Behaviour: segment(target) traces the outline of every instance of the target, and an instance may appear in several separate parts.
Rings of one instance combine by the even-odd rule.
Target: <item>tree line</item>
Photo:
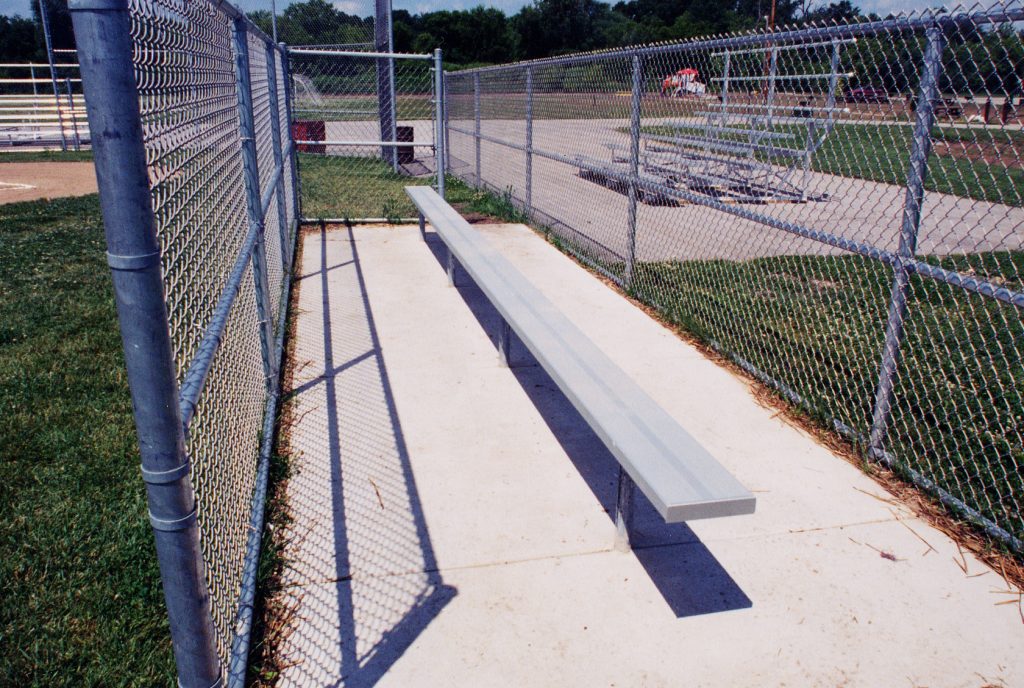
[[[535,0],[512,15],[482,6],[467,10],[441,10],[416,14],[400,9],[393,12],[394,46],[398,52],[428,52],[437,47],[444,49],[446,68],[498,63],[653,42],[677,40],[764,27],[772,0],[619,0],[614,4],[593,0]],[[1020,32],[1008,25],[992,31],[964,22],[947,26],[948,39],[944,57],[943,90],[961,93],[1019,93],[1024,74],[1024,43]],[[278,39],[292,45],[364,45],[373,40],[373,19],[344,13],[326,0],[305,0],[288,5],[277,17]],[[892,92],[912,92],[916,86],[923,47],[921,35],[892,40],[883,36],[860,41],[844,61],[855,75],[849,85],[878,85]],[[38,3],[32,2],[32,18],[0,16],[0,62],[46,61]],[[809,22],[873,20],[880,17],[864,14],[850,0],[775,0],[775,26]],[[66,0],[45,0],[55,48],[73,48],[75,43]],[[267,10],[249,14],[269,34],[272,20]]]
[[[592,0],[536,0],[510,16],[498,9],[480,6],[467,10],[443,10],[414,14],[402,9],[393,11],[393,38],[396,51],[426,53],[440,46],[449,65],[491,64],[659,41],[678,40],[707,34],[739,31],[765,26],[772,0],[621,0],[613,4]],[[368,41],[372,31],[372,20],[345,14],[325,0],[307,0],[287,6],[277,21],[279,39],[291,44],[328,44],[343,45]],[[852,20],[864,16],[849,0],[827,3],[822,0],[776,0],[775,25],[826,20]],[[270,30],[270,12],[259,11],[250,15],[263,29]]]

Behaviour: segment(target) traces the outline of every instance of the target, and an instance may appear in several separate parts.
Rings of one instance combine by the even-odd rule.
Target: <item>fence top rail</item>
[[[288,47],[287,50],[290,55],[344,57],[372,59],[382,59],[434,60],[434,54],[396,53],[342,50],[299,48]]]
[[[786,42],[797,48],[805,44],[836,39],[844,40],[871,36],[886,32],[918,30],[936,27],[942,28],[970,24],[978,26],[1010,23],[1024,21],[1024,7],[1007,8],[1001,5],[996,5],[989,9],[973,12],[963,11],[925,10],[880,20],[845,24],[835,23],[778,29],[772,32],[761,31],[676,42],[651,44],[573,54],[455,71],[449,74],[459,77],[491,72],[553,66],[562,66],[585,62],[650,56],[681,51],[690,52],[713,50],[730,50],[758,46],[782,48]]]
[[[223,13],[231,19],[243,21],[247,25],[247,30],[255,35],[265,43],[274,46],[278,51],[283,49],[242,11],[226,0],[208,0],[211,7]],[[69,0],[68,5],[70,11],[81,10],[93,10],[97,9],[126,11],[130,8],[128,0]],[[74,53],[78,50],[70,49],[53,49],[53,53]]]

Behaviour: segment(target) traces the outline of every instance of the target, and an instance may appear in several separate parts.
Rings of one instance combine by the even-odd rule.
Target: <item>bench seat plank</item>
[[[497,250],[429,187],[406,187],[407,193],[462,265],[521,340],[597,434],[667,522],[753,513],[756,499],[689,434],[575,326]]]

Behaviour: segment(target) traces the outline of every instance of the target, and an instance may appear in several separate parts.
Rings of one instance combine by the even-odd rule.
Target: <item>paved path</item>
[[[896,686],[1024,685],[1024,623],[1001,578],[968,555],[964,574],[955,544],[896,504],[873,481],[754,400],[748,385],[685,344],[523,226],[477,226],[587,334],[716,455],[759,499],[756,515],[665,527],[647,504],[640,504],[638,548],[629,554],[613,551],[615,462],[539,367],[499,368],[494,345],[495,315],[475,287],[448,288],[436,240],[422,241],[414,228],[361,228],[306,234],[299,270],[291,437],[294,474],[287,490],[293,513],[285,601],[296,610],[283,648],[281,686]]]
[[[641,260],[682,259],[718,259],[741,260],[775,255],[840,254],[842,250],[694,203],[679,207],[654,206],[641,203],[638,208],[637,255]],[[897,249],[906,190],[901,186],[821,173],[811,173],[808,187],[829,200],[804,203],[737,204],[738,208],[893,252]],[[627,201],[625,195],[578,177],[577,167],[534,155],[532,200],[536,210],[620,257],[627,253]],[[1024,249],[1024,208],[935,193],[927,193],[918,241],[919,254],[945,254]],[[571,158],[582,155],[599,162],[611,162],[610,146],[628,147],[628,120],[536,120],[532,137],[536,148]],[[521,201],[526,194],[525,153],[485,141],[481,148],[482,177],[489,186],[500,191],[509,190]],[[471,136],[451,132],[449,170],[470,181],[475,173],[475,149]],[[327,122],[326,136],[334,140],[375,140],[380,136],[374,122]],[[525,122],[521,120],[484,120],[480,127],[484,135],[525,145]],[[413,126],[415,141],[428,143],[434,140],[431,121],[402,121],[400,125]],[[378,156],[381,149],[329,146],[328,152],[335,155]],[[473,121],[451,120],[451,126],[472,131]],[[656,125],[679,118],[648,118],[644,125]],[[431,148],[416,148],[419,159],[431,158]],[[842,136],[841,126],[831,136]],[[863,150],[866,159],[873,151]]]
[[[637,249],[640,259],[743,259],[776,255],[838,253],[826,245],[702,206],[662,207],[640,204],[638,212]],[[905,190],[900,186],[819,173],[811,174],[809,187],[830,200],[806,203],[741,204],[737,207],[889,250],[897,249]],[[579,178],[575,167],[535,155],[533,161],[533,204],[539,210],[620,255],[626,255],[626,196]],[[1024,249],[1024,209],[936,193],[927,193],[918,244],[919,254],[939,254]],[[628,146],[627,120],[538,120],[533,127],[534,147],[572,158],[579,155],[610,163],[609,144]],[[519,199],[525,195],[525,154],[486,141],[482,145],[483,180],[496,189],[512,189]],[[475,173],[475,152],[472,137],[454,132],[451,138],[452,171],[468,179]],[[518,120],[485,120],[481,126],[482,134],[512,142],[525,143],[525,123]],[[472,130],[472,121],[457,120],[451,126]],[[658,124],[660,120],[645,120],[644,125]],[[865,158],[874,154],[871,150],[864,150]]]

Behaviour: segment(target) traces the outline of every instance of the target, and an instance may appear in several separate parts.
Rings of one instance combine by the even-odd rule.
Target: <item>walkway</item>
[[[497,317],[475,287],[448,288],[440,261],[444,250],[431,234],[425,244],[415,228],[340,228],[305,235],[299,281],[291,437],[294,472],[288,491],[293,513],[285,602],[296,609],[282,659],[282,686],[937,686],[1021,685],[1024,681],[1024,623],[1002,579],[968,555],[965,575],[955,543],[892,502],[872,480],[755,401],[747,383],[712,363],[523,226],[478,225],[569,317],[716,455],[759,498],[757,515],[667,527],[641,504],[637,550],[627,554],[613,549],[615,461],[537,366],[499,368],[493,339]]]

